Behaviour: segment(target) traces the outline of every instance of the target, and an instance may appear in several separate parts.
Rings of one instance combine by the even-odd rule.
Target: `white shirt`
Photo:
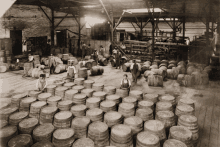
[[[37,89],[40,88],[38,86],[40,81],[39,80],[38,78],[36,85]],[[45,89],[47,85],[47,81],[45,81],[46,83],[43,89]]]
[[[29,61],[33,61],[34,57],[32,56],[30,56],[28,57]]]
[[[131,84],[130,80],[127,79],[127,80],[126,80],[122,79],[121,84],[121,86],[124,80],[124,83],[128,83],[126,82],[128,81],[129,87]]]
[[[71,67],[74,71],[74,74],[76,74],[76,70],[74,66],[69,66],[67,72],[69,72],[69,70]]]

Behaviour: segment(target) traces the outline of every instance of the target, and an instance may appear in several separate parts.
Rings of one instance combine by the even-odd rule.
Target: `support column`
[[[176,29],[175,22],[175,18],[173,18],[173,41],[177,40],[175,39],[176,35]]]
[[[183,31],[182,29],[183,33],[183,44],[185,40],[185,6],[186,4],[184,2],[183,14],[184,12],[183,21],[182,19],[183,25]]]
[[[114,41],[113,37],[114,39],[114,29],[115,25],[114,27],[115,23],[115,20],[113,16],[113,7],[111,6],[110,16],[112,24],[111,22],[110,24],[110,28],[111,34],[110,41],[113,42]]]
[[[141,18],[140,33],[140,38],[141,36],[140,40],[142,41],[143,37],[143,19]]]
[[[80,13],[79,16],[78,20],[79,24],[78,22],[79,31],[78,34],[79,32],[78,36],[79,34],[78,45],[78,50],[80,50],[80,46],[81,38],[81,24],[80,20],[81,22]]]
[[[152,57],[154,61],[154,56],[155,56],[154,53],[154,47],[155,43],[154,45],[155,40],[154,42],[155,38],[155,34],[154,36],[155,30],[155,23],[153,18],[151,24],[152,22],[152,50],[153,56],[152,54],[153,57]]]
[[[55,10],[51,9],[51,17],[52,15],[51,24],[51,45],[53,48],[54,44],[54,28],[55,30],[54,23],[54,11]]]
[[[208,13],[210,12],[206,13],[206,52],[208,55],[206,56],[208,56],[206,60],[206,64],[209,64],[211,55],[211,49],[209,43],[209,25],[210,17],[210,13]],[[210,8],[209,11],[211,11]]]

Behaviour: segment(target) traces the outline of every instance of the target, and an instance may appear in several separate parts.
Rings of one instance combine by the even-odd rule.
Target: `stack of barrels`
[[[72,106],[70,111],[71,111],[74,117],[78,117],[85,116],[86,115],[86,111],[87,109],[86,105],[80,104],[78,105],[76,105]]]

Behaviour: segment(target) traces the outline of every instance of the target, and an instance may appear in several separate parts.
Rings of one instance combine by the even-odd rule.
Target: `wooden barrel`
[[[186,114],[191,115],[195,115],[195,111],[194,108],[188,105],[179,105],[176,107],[175,114],[179,117],[182,115],[188,115]]]
[[[131,63],[126,63],[122,65],[122,68],[123,72],[129,72],[130,70],[130,66],[133,64]]]
[[[19,123],[24,119],[28,117],[28,112],[24,111],[20,111],[22,112],[16,112],[10,115],[9,118],[9,124],[11,125],[18,126]]]
[[[105,113],[104,117],[104,121],[108,126],[110,128],[115,125],[120,124],[122,124],[123,120],[123,118],[121,114],[119,112],[115,111],[112,111]]]
[[[153,120],[154,118],[153,114],[153,110],[149,108],[144,108],[146,109],[137,109],[136,112],[135,116],[137,116],[141,118],[144,122],[149,120]]]
[[[94,83],[92,89],[94,89],[94,91],[97,91],[95,92],[99,91],[103,91],[104,87],[104,84],[100,83]]]
[[[129,92],[127,88],[123,88],[121,89],[116,89],[116,95],[118,95],[122,98],[127,97],[129,94]]]
[[[110,59],[112,67],[116,67],[116,61],[117,60],[113,59],[111,61]]]
[[[27,62],[29,63],[24,63],[24,74],[27,75],[28,75],[28,71],[32,68],[33,68],[33,63],[31,63]]]
[[[118,95],[107,95],[106,98],[106,100],[114,101],[118,106],[119,102],[120,104],[122,100],[120,96]]]
[[[151,75],[149,76],[148,77],[148,86],[161,87],[163,87],[163,77],[159,75]]]
[[[81,116],[83,117],[75,117],[72,121],[71,127],[74,131],[75,135],[75,138],[79,139],[80,138],[85,138],[87,137],[87,133],[88,127],[90,123],[90,119],[85,116]]]
[[[178,146],[183,147],[187,147],[186,144],[178,140],[174,139],[169,139],[165,141],[163,146],[166,147],[174,147]]]
[[[8,125],[8,121],[4,120],[0,120],[0,129],[1,129]]]
[[[20,103],[19,111],[28,111],[29,113],[29,110],[31,103],[35,102],[37,99],[34,97],[28,97],[23,99],[22,99]]]
[[[47,141],[40,141],[42,142],[38,142],[31,146],[32,147],[54,147],[54,146],[51,142]]]
[[[143,92],[138,90],[132,90],[131,92],[130,90],[129,96],[137,98],[139,101],[143,99]]]
[[[78,72],[78,78],[82,78],[87,79],[88,77],[87,68],[80,68]]]
[[[63,86],[64,83],[66,83],[62,80],[56,80],[53,82],[55,86],[56,84],[57,88],[59,86]]]
[[[46,100],[52,96],[52,94],[50,93],[42,93],[38,95],[38,100],[41,101],[48,101]]]
[[[54,72],[58,74],[58,73],[62,73],[62,72],[66,71],[66,66],[63,64],[59,64],[55,67],[55,71]]]
[[[183,98],[185,99],[181,99],[178,101],[178,105],[188,105],[195,109],[195,104],[193,103],[195,103],[192,99],[188,98]]]
[[[62,56],[62,60],[66,61],[69,60],[69,54],[63,54]]]
[[[72,147],[84,147],[82,146],[89,147],[95,147],[95,143],[93,142],[94,141],[89,138],[81,138],[79,139],[74,142]]]
[[[78,105],[76,104],[81,104],[85,105],[86,104],[86,100],[87,96],[86,94],[76,94],[74,95],[72,100],[73,104]]]
[[[58,129],[54,131],[53,135],[52,142],[55,147],[65,146],[67,147],[71,147],[74,141],[75,141],[75,136],[74,138],[75,133],[73,129],[69,128],[65,128],[67,129]]]
[[[102,58],[100,60],[99,59],[100,65],[105,66],[107,66],[108,62],[106,58]]]
[[[69,88],[67,89],[71,89],[73,86],[77,85],[73,82],[68,82],[63,85],[63,86]]]
[[[136,147],[160,147],[160,141],[158,136],[152,133],[148,132],[141,132],[137,134],[137,138]]]
[[[73,89],[65,91],[65,95],[64,100],[71,100],[72,102],[74,95],[76,95],[78,92],[78,90],[74,90]]]
[[[155,105],[158,101],[158,99],[159,95],[157,94],[145,94],[143,98],[143,100],[147,100],[152,101]]]
[[[171,127],[176,125],[176,121],[174,113],[171,111],[159,111],[156,113],[155,120],[158,120],[164,123],[165,128],[167,135],[169,132],[170,127]]]
[[[87,109],[86,105],[79,104],[81,105],[76,105],[72,106],[70,111],[71,111],[74,117],[78,117],[85,116],[86,115],[86,111]]]
[[[94,90],[92,89],[83,89],[81,92],[81,93],[86,95],[88,98],[91,97],[92,97]]]
[[[51,123],[47,123],[40,125],[36,127],[33,131],[33,138],[35,142],[44,141],[51,141],[52,134],[55,128],[54,127]]]
[[[116,93],[116,87],[112,86],[105,86],[104,89],[104,93],[105,91],[107,95],[112,95]]]
[[[174,126],[170,128],[169,137],[169,139],[175,139],[181,141],[187,145],[187,147],[192,147],[192,132],[188,129],[186,127],[180,126]]]
[[[18,128],[20,133],[23,134],[30,134],[31,135],[33,130],[35,129],[38,124],[38,119],[36,118],[28,118],[23,120],[19,123],[19,127]]]
[[[116,103],[113,101],[111,101],[105,100],[101,102],[100,105],[100,109],[104,111],[102,112],[106,112],[104,113],[111,111],[117,111]]]
[[[98,122],[94,122],[89,125],[88,130],[88,137],[94,141],[96,147],[97,146],[104,146],[102,147],[109,145],[109,132],[107,124],[106,124],[102,122],[96,121]]]
[[[88,89],[91,89],[93,85],[95,82],[92,80],[85,80],[84,83],[84,87]]]
[[[69,111],[63,111],[56,113],[54,116],[54,120],[53,124],[56,129],[67,128],[69,128],[71,125],[72,117],[72,113]]]
[[[43,109],[44,105],[45,107],[47,103],[45,102],[47,101],[37,101],[33,103],[32,103],[30,107],[30,110],[29,117],[34,117],[38,119],[39,119],[40,115],[40,111],[42,107]]]
[[[1,120],[5,120],[8,121],[10,115],[16,112],[18,112],[18,107],[10,106],[2,109],[1,108],[0,115]]]
[[[86,115],[89,119],[90,117],[90,119],[92,122],[99,121],[103,121],[103,111],[101,109],[97,108],[93,108],[86,111]]]
[[[91,97],[87,99],[86,102],[86,107],[90,109],[95,108],[99,108],[100,106],[101,99],[97,97]]]
[[[11,138],[15,137],[18,133],[17,128],[16,126],[7,126],[5,127],[0,130],[0,135],[1,133],[0,138],[0,146],[3,147],[8,147],[8,142]]]
[[[34,68],[32,71],[32,77],[37,78],[41,77],[40,76],[40,74],[44,74],[43,70],[42,70],[38,68]]]
[[[37,98],[40,93],[43,93],[41,91],[33,90],[32,90],[28,92],[28,94],[30,97],[34,97]]]
[[[144,124],[144,131],[147,131],[154,134],[158,136],[162,144],[163,144],[163,143],[167,138],[165,130],[165,126],[164,126],[163,122],[162,122],[158,120],[148,120],[150,121],[146,121]]]
[[[57,87],[55,90],[55,96],[59,96],[62,97],[62,100],[65,96],[65,91],[69,89],[66,87]]]
[[[93,66],[90,70],[92,76],[101,75],[103,74],[104,70],[101,66]]]
[[[135,135],[143,130],[143,120],[140,118],[136,116],[132,116],[124,119],[124,124],[130,127],[131,131],[132,131],[132,135]]]
[[[131,96],[127,97],[126,97],[122,99],[122,103],[130,103],[134,104],[135,109],[137,107],[138,99],[134,97],[129,97]]]
[[[165,71],[160,69],[151,69],[151,71],[152,71],[157,75],[159,75],[163,77],[163,80],[166,75]]]
[[[83,78],[76,78],[74,81],[76,85],[83,85],[85,79]]]
[[[108,95],[106,93],[101,91],[98,91],[93,93],[93,97],[97,97],[101,99],[102,101],[106,99],[106,95]]]
[[[58,102],[61,101],[62,98],[58,96],[53,96],[47,99],[48,106],[53,107],[57,107]]]
[[[60,111],[69,111],[73,104],[72,100],[63,100],[58,102],[58,107]]]
[[[31,135],[27,134],[20,134],[16,136],[11,139],[10,140],[8,143],[8,147],[14,147],[18,145],[21,146],[27,146],[31,147],[29,146],[33,145],[33,141]]]
[[[172,111],[173,113],[174,110],[171,103],[167,102],[157,102],[156,105],[156,112],[161,111]]]
[[[192,133],[192,142],[194,146],[197,146],[197,144],[199,140],[199,131],[198,120],[195,116],[191,115],[183,115],[179,117],[178,122],[178,126],[183,126],[189,129]]]
[[[73,88],[71,89],[76,90],[79,92],[77,93],[81,93],[81,92],[84,88],[84,86],[80,85],[76,86],[71,87]]]
[[[128,147],[133,146],[132,132],[130,127],[126,125],[122,124],[118,124],[114,126],[111,129],[111,136],[110,145],[113,146],[111,145],[116,146],[124,146]]]
[[[174,96],[169,95],[165,95],[160,97],[159,96],[159,100],[162,102],[170,102],[175,109],[176,104],[176,100]]]
[[[153,110],[154,112],[154,103],[151,101],[145,100],[141,100],[143,101],[139,101],[138,104],[138,108],[141,109],[145,109],[149,108]]]
[[[27,93],[23,93],[21,94],[17,94],[13,96],[12,95],[11,101],[11,105],[17,107],[21,106],[20,105],[20,102],[23,98],[27,97]]]
[[[43,108],[42,107],[40,114],[40,119],[39,120],[40,124],[51,123],[53,123],[53,119],[55,114],[57,113],[58,109],[57,107],[53,107],[47,106]]]
[[[122,114],[124,118],[125,116],[125,118],[128,117],[136,115],[135,114],[135,109],[134,104],[130,103],[120,103],[119,105],[118,112]]]

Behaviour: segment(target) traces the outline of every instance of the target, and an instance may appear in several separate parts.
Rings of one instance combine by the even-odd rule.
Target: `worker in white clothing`
[[[76,68],[74,66],[72,62],[71,65],[68,67],[67,72],[67,78],[70,78],[74,81],[75,76],[76,72]]]
[[[128,89],[128,93],[129,92],[131,87],[131,83],[129,79],[128,80],[128,75],[126,74],[125,73],[121,82],[121,87],[119,88],[124,89]]]
[[[39,91],[44,92],[45,92],[47,85],[47,81],[44,79],[46,79],[46,75],[44,74],[40,74],[40,76],[38,80],[37,81],[36,86]]]

